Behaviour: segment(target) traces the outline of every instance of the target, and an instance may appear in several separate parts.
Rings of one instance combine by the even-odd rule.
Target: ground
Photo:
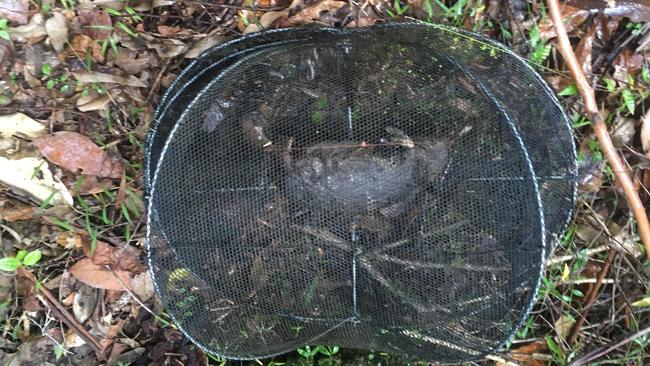
[[[201,52],[228,39],[267,28],[296,27],[311,23],[334,27],[357,27],[412,18],[457,26],[484,34],[506,44],[531,63],[555,90],[572,121],[578,148],[580,184],[573,221],[547,264],[543,284],[531,316],[507,348],[491,354],[476,364],[538,365],[575,363],[644,365],[647,359],[650,269],[631,214],[596,141],[576,89],[556,48],[556,36],[542,1],[409,0],[384,1],[288,0],[205,1],[173,0],[99,1],[59,0],[0,0],[0,216],[1,220],[0,287],[0,365],[88,365],[106,363],[113,365],[201,365],[210,364],[291,365],[362,365],[401,364],[407,362],[383,353],[347,350],[336,347],[305,347],[291,354],[254,362],[228,362],[201,352],[175,328],[155,295],[144,259],[145,220],[143,169],[145,137],[153,114],[164,91],[187,64]],[[650,113],[648,109],[650,74],[648,55],[650,4],[642,0],[615,2],[572,0],[561,7],[578,60],[595,89],[613,141],[629,169],[643,202],[650,200]]]

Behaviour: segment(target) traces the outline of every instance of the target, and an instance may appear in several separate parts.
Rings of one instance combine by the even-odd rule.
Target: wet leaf
[[[45,23],[45,28],[47,33],[49,37],[50,42],[55,50],[58,52],[62,51],[65,45],[68,40],[68,29],[65,17],[61,13],[55,12]]]
[[[617,1],[599,0],[568,0],[567,4],[586,10],[597,11],[612,17],[629,17],[633,22],[650,21],[650,1],[646,0],[621,0]]]
[[[104,150],[100,148],[86,136],[73,132],[62,131],[35,139],[34,143],[43,155],[51,162],[67,170],[75,173],[80,172],[87,175],[93,175],[102,177],[121,178],[123,167],[122,160],[118,157],[110,155]]]
[[[124,287],[116,277],[104,266],[97,265],[89,258],[83,258],[69,268],[70,273],[78,280],[92,287],[109,290],[123,291]],[[115,275],[120,278],[125,285],[131,290],[131,278],[128,271],[115,270]]]
[[[66,205],[73,206],[73,201],[72,196],[63,183],[57,178],[53,176],[46,161],[42,159],[28,157],[15,160],[11,160],[0,156],[0,182],[29,195],[39,202],[46,205]]]

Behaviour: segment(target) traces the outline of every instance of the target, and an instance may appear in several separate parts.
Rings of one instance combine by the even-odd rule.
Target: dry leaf
[[[535,359],[533,356],[534,353],[539,353],[545,350],[546,346],[544,342],[539,341],[535,341],[535,342],[522,346],[513,349],[508,352],[508,356],[513,360],[515,360],[518,364],[528,366],[545,366],[546,364],[544,361]]]
[[[161,26],[157,26],[158,33],[163,36],[168,37],[168,36],[172,36],[180,32],[181,30],[180,26],[176,26],[172,27],[171,26],[159,25]]]
[[[598,29],[598,22],[594,22],[591,26],[586,34],[581,38],[580,42],[576,48],[576,57],[584,72],[587,76],[591,75],[592,71],[592,56],[593,44],[597,29]]]
[[[310,23],[318,20],[322,17],[327,14],[333,14],[348,3],[341,1],[329,0],[325,0],[310,6],[306,7],[298,12],[294,15],[289,18],[288,21],[295,24],[299,24]]]
[[[47,134],[47,130],[46,126],[34,120],[28,116],[22,113],[15,113],[13,114],[0,116],[0,136],[7,138],[18,136],[30,138],[35,138]]]
[[[91,257],[90,252],[90,240],[86,236],[83,241],[83,249],[86,256],[92,258],[93,263],[100,265],[109,265],[113,268],[135,273],[145,272],[148,267],[140,262],[140,254],[139,250],[131,246],[127,245],[121,248],[116,246],[111,245],[102,241],[96,241],[95,249]]]
[[[113,24],[110,15],[105,11],[101,10],[83,11],[83,10],[79,12],[78,18],[80,23],[83,27],[84,34],[97,41],[104,41],[112,32]]]
[[[57,237],[57,243],[62,246],[66,249],[75,249],[82,248],[82,239],[79,234],[71,232],[61,232]]]
[[[565,315],[563,315],[555,321],[554,326],[556,333],[560,339],[565,339],[569,334],[572,328],[575,323],[575,320]]]
[[[75,173],[79,171],[83,174],[114,178],[121,178],[123,166],[121,159],[111,155],[100,148],[86,136],[73,132],[62,131],[35,139],[34,143],[40,151],[43,156],[53,163],[67,170]]]
[[[105,110],[111,102],[111,97],[105,93],[104,95],[100,95],[90,99],[84,98],[79,98],[76,103],[77,107],[80,111],[85,112],[101,110]]]
[[[11,160],[0,156],[0,182],[17,190],[27,193],[39,202],[49,202],[50,205],[73,205],[73,199],[70,193],[62,182],[57,178],[53,176],[46,161],[42,159],[29,157],[16,160]]]
[[[45,22],[45,29],[49,37],[50,42],[55,50],[60,53],[63,50],[65,43],[68,39],[68,30],[65,17],[60,13],[54,12],[50,18]]]
[[[123,291],[125,285],[130,291],[131,287],[131,278],[129,272],[118,270],[114,270],[115,275],[104,266],[97,265],[89,258],[83,258],[70,267],[69,271],[76,279],[92,287],[109,290]],[[122,283],[118,280],[115,276],[119,277]]]
[[[29,1],[27,0],[0,0],[0,18],[5,18],[18,24],[23,24],[27,23],[28,19]]]
[[[104,62],[104,55],[101,49],[101,43],[93,41],[93,39],[87,35],[81,34],[76,34],[72,39],[70,43],[70,52],[65,53],[84,59],[89,52],[95,62]]]
[[[44,19],[42,14],[38,13],[31,17],[31,19],[28,24],[22,25],[18,27],[8,29],[11,39],[18,42],[26,42],[30,41],[34,42],[39,40],[43,37],[47,35],[44,24]]]
[[[147,86],[141,80],[136,77],[132,75],[126,77],[110,74],[101,73],[97,72],[90,72],[84,71],[82,72],[72,72],[71,74],[79,81],[89,83],[111,83],[123,85],[137,87],[141,87],[143,88]]]
[[[4,200],[0,206],[0,220],[4,220],[10,222],[22,221],[32,219],[38,207],[35,207],[21,203],[17,201],[12,201]]]
[[[194,43],[184,56],[186,58],[195,58],[208,49],[221,43],[225,40],[222,36],[213,35],[211,36],[207,36]]]

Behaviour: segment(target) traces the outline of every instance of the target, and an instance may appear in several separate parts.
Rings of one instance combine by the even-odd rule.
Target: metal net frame
[[[570,124],[549,87],[526,61],[487,37],[445,26],[419,23],[390,23],[369,28],[350,30],[309,27],[270,31],[243,37],[208,50],[183,71],[162,98],[148,135],[145,178],[148,195],[148,258],[155,286],[166,308],[184,333],[206,352],[234,359],[255,359],[284,353],[310,343],[384,351],[422,359],[448,362],[474,359],[506,344],[533,307],[545,260],[558,236],[564,231],[574,206],[577,179],[576,156]]]

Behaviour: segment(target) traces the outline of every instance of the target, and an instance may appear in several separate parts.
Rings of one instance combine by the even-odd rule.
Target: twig
[[[645,336],[650,333],[650,327],[647,327],[611,345],[591,352],[576,360],[569,365],[572,366],[579,366],[583,365],[600,357],[607,354],[612,351],[630,342],[639,337]]]
[[[546,263],[547,267],[555,264],[569,261],[578,258],[578,253],[571,255],[567,255],[550,258]],[[590,257],[594,254],[602,252],[607,250],[607,245],[602,245],[595,248],[585,250],[581,254],[586,257]]]
[[[42,294],[46,301],[48,306],[57,319],[66,324],[71,329],[77,333],[89,346],[96,354],[99,360],[101,361],[106,359],[106,348],[103,346],[80,324],[76,320],[45,286],[40,286],[38,291]],[[27,269],[22,266],[17,269],[18,274],[30,280],[35,287],[38,282],[32,273]]]
[[[598,275],[597,280],[589,294],[581,315],[576,321],[567,340],[567,344],[572,344],[576,339],[595,301],[602,285],[603,281],[607,274],[610,266],[618,252],[615,249],[611,248],[608,253],[607,259]]]
[[[584,107],[592,124],[596,136],[599,142],[601,149],[609,162],[619,184],[624,192],[631,210],[636,218],[639,234],[646,250],[646,256],[650,260],[650,224],[646,212],[633,183],[614,146],[596,102],[594,90],[589,83],[579,63],[571,46],[560,12],[558,0],[546,0],[558,38],[558,49],[562,55],[572,75],[584,103]]]

